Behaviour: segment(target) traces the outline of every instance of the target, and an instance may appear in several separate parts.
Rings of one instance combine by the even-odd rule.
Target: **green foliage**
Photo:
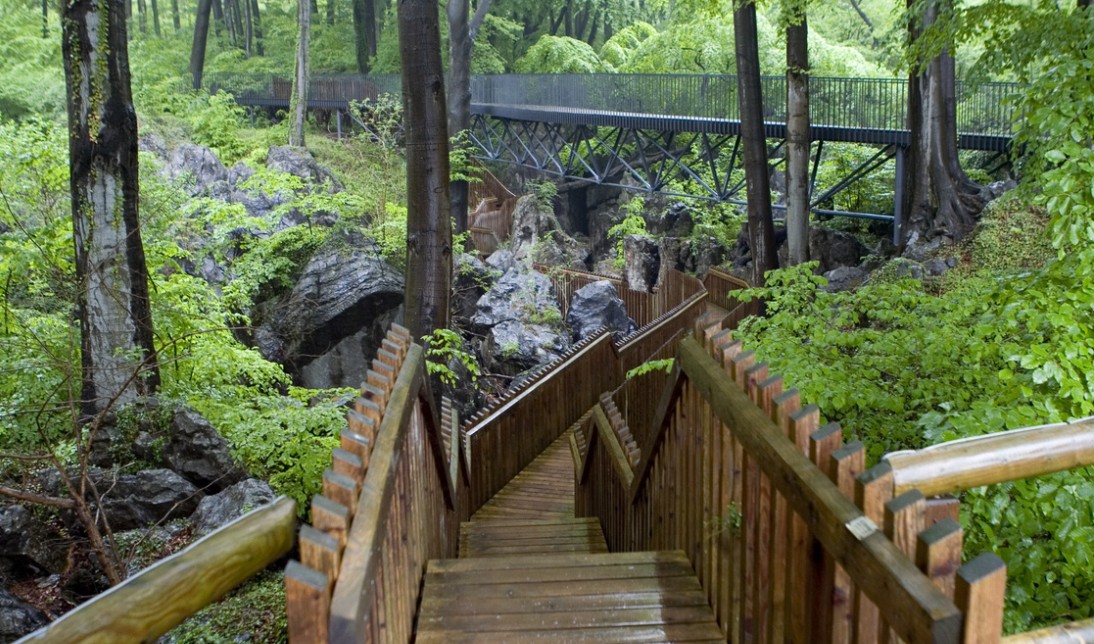
[[[288,641],[284,580],[284,572],[267,570],[228,594],[222,600],[203,609],[171,631],[166,637],[177,644],[217,644],[246,637],[250,641],[272,644],[282,644]]]
[[[456,388],[460,379],[450,366],[454,362],[459,363],[470,376],[472,388],[476,387],[478,378],[482,374],[477,360],[473,354],[464,349],[462,338],[454,331],[447,329],[437,329],[431,333],[421,338],[426,347],[426,367],[429,374],[438,376],[443,384]]]
[[[614,71],[611,67],[601,59],[589,44],[569,37],[545,35],[538,40],[516,64],[516,72],[525,74],[540,73],[601,73]]]
[[[619,222],[608,229],[608,239],[614,242],[615,256],[615,265],[621,269],[624,263],[624,246],[625,238],[630,235],[645,235],[647,231],[646,222],[642,214],[645,203],[643,197],[632,196],[624,207],[625,217]]]
[[[1042,268],[1056,256],[1046,232],[1048,218],[1040,208],[1032,208],[1022,203],[1020,197],[1012,191],[987,206],[969,244],[971,260],[974,267],[999,272]]]
[[[0,117],[20,119],[33,117],[42,118],[63,118],[65,111],[65,84],[61,60],[61,40],[55,12],[50,21],[50,35],[46,38],[42,38],[42,19],[39,5],[32,8],[25,3],[5,3],[4,20],[0,22],[0,58],[6,62],[0,69]]]
[[[625,376],[628,380],[648,374],[660,371],[667,373],[671,373],[675,363],[674,359],[668,359],[649,360],[629,370]]]
[[[869,212],[883,214],[892,213],[894,208],[895,163],[891,160],[884,163],[866,176],[859,179],[833,197],[822,206],[826,208],[856,212]],[[842,143],[826,143],[824,149],[821,165],[817,173],[816,196],[821,194],[849,175],[851,171],[858,167],[876,154],[877,150],[868,146]]]
[[[538,206],[542,209],[549,210],[553,210],[555,200],[558,194],[558,189],[556,184],[549,179],[530,181],[525,186],[533,196]]]
[[[645,22],[639,21],[624,28],[617,32],[607,41],[602,46],[599,53],[601,59],[607,64],[616,69],[621,69],[625,67],[643,41],[657,34],[656,28]]]

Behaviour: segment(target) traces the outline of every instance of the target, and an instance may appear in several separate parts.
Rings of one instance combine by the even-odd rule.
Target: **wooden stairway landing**
[[[417,626],[416,642],[564,642],[587,641],[624,642],[725,642],[687,557],[682,551],[609,553],[597,518],[574,518],[574,475],[567,435],[562,436],[461,527],[460,559],[430,561],[427,566]]]
[[[599,554],[560,554],[472,558],[466,559],[431,561],[427,568],[417,634],[417,642],[563,642],[586,641],[629,642],[725,642],[684,552],[676,551]]]

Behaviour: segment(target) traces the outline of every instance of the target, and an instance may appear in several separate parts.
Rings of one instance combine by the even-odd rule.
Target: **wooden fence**
[[[476,170],[481,173],[481,180],[469,185],[469,207],[473,209],[469,214],[468,227],[476,250],[485,256],[491,254],[502,244],[510,239],[512,228],[512,216],[519,197],[511,192],[498,178],[480,165]]]
[[[256,509],[200,539],[182,551],[164,559],[72,610],[51,624],[21,639],[20,643],[40,642],[63,643],[133,643],[153,641],[287,553],[292,548],[296,525],[296,503],[284,496],[270,504]]]
[[[951,519],[928,525],[926,500],[916,490],[893,498],[885,492],[887,466],[863,473],[864,451],[858,442],[843,446],[839,425],[819,426],[819,409],[801,404],[797,391],[788,389],[725,331],[698,330],[706,346],[690,338],[680,342],[675,369],[659,401],[655,424],[657,431],[635,467],[620,430],[605,411],[590,413],[571,445],[580,474],[576,503],[579,516],[598,516],[612,551],[681,549],[687,552],[722,627],[732,641],[782,642],[998,641],[1001,627],[1005,567],[995,555],[982,555],[961,567],[961,527]]]
[[[313,499],[311,525],[300,531],[300,562],[292,561],[285,572],[290,642],[363,641],[410,641],[425,565],[429,559],[457,556],[459,522],[469,517],[466,501],[466,468],[459,463],[458,443],[443,438],[454,433],[454,417],[448,404],[438,410],[430,403],[422,348],[412,343],[406,330],[393,325],[347,420],[341,447],[333,451],[331,468],[323,474],[324,494]]]

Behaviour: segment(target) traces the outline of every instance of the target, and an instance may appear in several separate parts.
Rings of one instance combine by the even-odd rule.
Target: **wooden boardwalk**
[[[686,555],[682,551],[609,553],[598,519],[574,517],[574,472],[566,435],[560,438],[461,527],[460,559],[429,561],[417,629],[417,642],[510,642],[539,641],[682,642],[725,641]]]

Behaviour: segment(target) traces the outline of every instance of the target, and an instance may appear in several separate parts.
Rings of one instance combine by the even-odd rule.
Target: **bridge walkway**
[[[461,527],[460,559],[432,560],[427,565],[417,633],[417,642],[522,641],[610,641],[615,642],[726,641],[688,560],[683,551],[609,553],[598,519],[574,517],[574,471],[567,433],[557,440]]]

